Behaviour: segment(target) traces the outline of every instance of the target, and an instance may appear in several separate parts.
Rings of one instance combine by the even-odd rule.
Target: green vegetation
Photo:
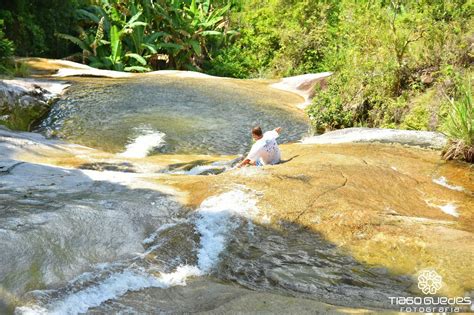
[[[6,38],[4,33],[3,30],[3,20],[0,20],[0,74],[9,72],[12,63],[11,58],[13,54],[14,50],[14,46],[12,41]]]
[[[64,32],[68,33],[73,31],[76,22],[74,18],[75,10],[85,4],[86,0],[16,0],[12,1],[2,1],[0,8],[0,19],[4,20],[6,28],[6,36],[15,43],[15,55],[20,56],[51,57],[56,58],[65,57],[76,49],[71,45],[55,36],[55,32]]]
[[[474,111],[472,89],[472,84],[470,79],[463,82],[461,81],[457,86],[455,98],[448,98],[450,105],[448,116],[444,128],[445,126],[446,133],[450,139],[448,144],[443,153],[443,157],[446,159],[459,159],[474,163]]]
[[[240,78],[271,78],[326,71],[334,72],[324,87],[317,90],[312,105],[306,110],[316,130],[321,131],[354,126],[380,127],[443,131],[449,121],[454,125],[453,113],[463,102],[459,96],[460,82],[455,77],[472,75],[474,56],[474,2],[470,0],[359,0],[73,0],[18,0],[1,7],[0,18],[5,20],[6,38],[0,32],[0,64],[5,64],[12,52],[12,39],[18,56],[68,57],[99,68],[138,72],[160,69],[181,69],[202,71],[210,74]],[[448,95],[454,102],[445,102],[443,95]]]
[[[123,71],[149,71],[153,69],[168,67],[175,69],[202,70],[201,66],[211,51],[217,48],[225,42],[225,37],[233,32],[228,30],[225,15],[230,10],[230,5],[213,5],[211,0],[167,1],[151,2],[147,0],[128,1],[126,8],[123,2],[103,0],[100,5],[94,5],[77,11],[79,19],[79,38],[66,34],[57,34],[61,38],[69,40],[80,47],[83,53],[83,61],[89,63],[93,67]]]
[[[442,94],[449,79],[448,70],[456,72],[462,69],[471,67],[473,57],[469,34],[473,27],[473,5],[467,1],[391,1],[386,4],[373,2],[353,4],[349,1],[342,6],[337,27],[337,53],[327,52],[323,61],[334,74],[329,81],[329,88],[316,94],[313,105],[307,110],[316,128],[322,130],[361,125],[372,127],[378,126],[396,128],[435,130],[439,127],[437,114],[439,104],[434,96]]]
[[[335,47],[331,47],[334,43],[333,39],[337,37],[335,26],[336,26],[341,5],[339,1],[322,0],[318,1],[308,0],[242,0],[240,6],[236,7],[229,23],[240,32],[239,36],[227,47],[217,52],[209,63],[209,72],[218,75],[223,75],[242,78],[288,76],[312,72],[326,71],[328,67],[324,62],[325,53]]]
[[[294,75],[311,72],[331,71],[335,74],[328,79],[327,88],[317,90],[312,105],[306,109],[316,130],[320,132],[340,128],[359,126],[430,130],[443,130],[446,120],[453,122],[454,103],[442,102],[443,94],[451,95],[459,86],[459,81],[453,77],[471,75],[474,58],[474,3],[469,0],[426,0],[420,1],[398,0],[385,1],[323,0],[318,1],[300,0],[247,0],[231,17],[231,25],[240,31],[240,36],[230,45],[219,51],[210,61],[209,73],[243,78],[252,77],[274,77]],[[451,137],[459,139],[460,135],[450,133]],[[472,118],[472,107],[465,107],[463,111],[471,111]]]

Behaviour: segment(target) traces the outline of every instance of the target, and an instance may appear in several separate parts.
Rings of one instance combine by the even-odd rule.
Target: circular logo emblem
[[[425,294],[436,294],[437,291],[441,288],[442,284],[442,278],[436,271],[432,270],[424,270],[419,274],[418,279],[418,288]]]

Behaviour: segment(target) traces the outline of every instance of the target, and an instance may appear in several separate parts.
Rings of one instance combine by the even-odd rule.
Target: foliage
[[[31,73],[30,68],[27,64],[28,63],[16,61],[14,62],[14,66],[11,72],[11,74],[15,77],[26,77],[30,76]]]
[[[317,132],[323,132],[327,130],[339,129],[342,128],[354,126],[354,120],[355,116],[352,111],[345,109],[346,100],[341,97],[344,95],[337,95],[341,87],[337,84],[343,84],[345,83],[333,82],[330,78],[328,89],[317,92],[318,96],[318,101],[313,103],[313,105],[307,108],[307,112]]]
[[[434,111],[439,111],[440,104],[439,103],[439,96],[435,88],[430,88],[418,96],[413,97],[409,100],[402,103],[400,109],[404,110],[405,104],[409,109],[400,125],[401,129],[426,130],[430,130],[434,129],[437,122],[436,115],[438,114]]]
[[[338,1],[288,0],[243,0],[239,10],[235,10],[230,22],[233,27],[239,29],[239,36],[234,38],[228,46],[216,52],[208,66],[211,74],[241,77],[287,76],[309,72],[326,71],[325,65],[321,63],[325,51],[331,43],[330,39],[334,36],[333,27],[336,21],[339,8]]]
[[[5,35],[3,31],[3,20],[0,20],[0,74],[3,73],[8,73],[11,66],[11,63],[10,59],[13,54],[14,50],[14,46],[12,41],[5,37]]]
[[[456,130],[465,130],[459,126],[465,108],[453,115],[453,109],[467,103],[459,96],[463,86],[456,78],[456,72],[471,73],[474,60],[474,4],[471,0],[272,0],[18,0],[6,2],[0,10],[0,17],[6,21],[6,35],[16,43],[16,53],[20,55],[42,55],[55,57],[71,51],[65,43],[72,43],[81,51],[82,61],[94,67],[136,72],[167,68],[204,71],[210,74],[243,78],[292,76],[304,73],[330,71],[334,73],[328,80],[327,88],[316,90],[312,105],[306,110],[316,129],[320,131],[355,126],[381,127],[432,130],[454,126]],[[0,34],[0,54],[11,54],[11,43]],[[449,95],[454,103],[441,101],[443,93]]]
[[[392,1],[386,4],[382,2],[362,1],[356,3],[352,1],[342,1],[337,28],[336,51],[328,49],[322,62],[335,73],[329,82],[329,88],[316,94],[312,106],[308,111],[317,129],[322,130],[357,125],[415,128],[420,129],[431,129],[430,122],[431,108],[436,109],[435,104],[427,104],[430,108],[423,111],[422,106],[413,106],[415,102],[411,100],[426,92],[428,88],[443,89],[442,83],[444,79],[443,69],[448,66],[459,67],[468,67],[472,59],[468,41],[469,31],[473,25],[473,6],[467,1],[451,1]],[[325,114],[329,109],[342,109],[330,115]],[[416,115],[417,122],[411,121]],[[427,118],[422,121],[417,119],[423,117]]]
[[[74,11],[83,4],[86,0],[7,0],[2,2],[0,9],[0,19],[5,20],[6,32],[6,36],[15,43],[16,48],[15,54],[21,56],[41,56],[58,58],[66,56],[73,51],[67,42],[59,40],[54,34],[59,31],[64,32],[70,32],[75,28]]]
[[[198,70],[208,55],[210,50],[215,49],[223,43],[227,34],[233,34],[227,28],[225,16],[230,8],[230,4],[223,5],[211,0],[163,1],[152,2],[148,0],[117,1],[111,0],[103,0],[101,4],[78,10],[78,15],[82,22],[79,38],[66,34],[57,34],[62,38],[70,41],[77,45],[83,50],[84,60],[90,62],[91,66],[108,69],[131,71],[148,71],[152,68],[157,68],[155,62],[161,58],[167,60],[169,67],[177,69],[189,69]]]
[[[26,64],[19,62],[15,62],[13,58],[15,47],[12,41],[5,37],[3,30],[3,20],[0,20],[0,74],[8,76],[24,77],[29,75],[29,69]]]
[[[443,153],[443,157],[446,159],[462,159],[472,163],[474,163],[474,110],[472,88],[472,83],[470,79],[463,82],[461,81],[457,86],[455,98],[448,98],[449,104],[451,105],[448,117],[445,124],[446,133],[450,140]]]
[[[308,113],[318,131],[359,125],[414,129],[436,130],[448,114],[438,115],[445,107],[439,99],[446,87],[444,83],[448,78],[446,68],[459,69],[472,67],[474,46],[472,36],[474,7],[471,0],[424,0],[418,1],[400,0],[380,1],[360,0],[317,0],[242,0],[242,5],[232,13],[230,21],[232,27],[239,30],[239,35],[231,39],[231,43],[211,56],[207,71],[212,74],[239,77],[238,78],[287,76],[313,72],[331,71],[335,74],[328,80],[328,88],[317,91]]]

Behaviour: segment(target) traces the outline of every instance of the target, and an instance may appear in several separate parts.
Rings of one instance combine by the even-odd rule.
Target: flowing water
[[[247,296],[265,294],[265,303],[279,303],[282,299],[297,298],[293,311],[304,306],[311,309],[316,301],[352,307],[385,308],[389,296],[406,296],[412,283],[410,278],[390,275],[385,270],[362,265],[318,235],[282,221],[281,230],[253,222],[259,211],[257,204],[261,194],[243,186],[229,187],[227,192],[208,198],[195,211],[191,211],[151,185],[131,188],[128,184],[137,180],[135,173],[86,170],[68,170],[38,165],[34,172],[25,167],[25,183],[12,185],[9,175],[0,177],[0,253],[0,311],[22,314],[75,314],[88,312],[92,314],[114,313],[131,314],[156,313],[208,312],[224,305],[227,311],[253,311],[261,301],[250,301]],[[248,129],[257,124],[266,129],[281,125],[286,131],[279,142],[301,139],[308,132],[308,121],[300,114],[285,107],[298,101],[296,97],[282,92],[273,92],[260,83],[160,77],[141,77],[125,80],[93,79],[77,79],[65,99],[57,103],[48,117],[39,125],[38,130],[74,142],[109,151],[125,158],[134,158],[164,152],[181,153],[230,154],[244,153],[251,144]],[[38,180],[43,172],[52,172],[47,181]],[[17,165],[15,171],[17,176],[21,174],[23,165]]]
[[[301,101],[296,95],[270,90],[267,86],[257,82],[253,83],[245,82],[237,83],[233,80],[206,80],[194,78],[175,78],[174,77],[145,77],[122,80],[103,79],[100,83],[82,80],[69,89],[66,99],[58,102],[37,130],[67,139],[73,142],[112,152],[120,152],[129,157],[143,157],[150,153],[180,153],[233,154],[244,153],[251,143],[250,129],[258,124],[266,130],[281,126],[285,131],[280,141],[284,142],[300,140],[308,131],[309,126],[304,114],[290,109],[292,103]]]
[[[338,305],[382,308],[390,296],[404,296],[411,283],[409,278],[390,276],[384,269],[371,268],[361,265],[318,236],[296,226],[286,225],[284,231],[277,231],[268,226],[252,224],[252,219],[258,212],[256,205],[258,194],[243,187],[235,187],[231,191],[206,199],[196,211],[187,214],[164,211],[162,220],[149,220],[155,213],[146,205],[148,225],[154,225],[159,227],[140,242],[134,239],[111,241],[113,237],[119,238],[122,233],[135,234],[128,231],[119,231],[116,235],[107,230],[102,232],[110,236],[102,242],[110,242],[111,247],[105,254],[118,258],[110,262],[98,264],[58,288],[31,291],[25,295],[29,305],[16,308],[18,314],[75,314],[89,311],[93,313],[116,313],[139,314],[151,312],[170,312],[205,311],[217,307],[222,296],[214,292],[214,298],[203,303],[200,297],[203,292],[187,292],[185,288],[176,296],[172,292],[164,295],[165,300],[157,303],[155,290],[172,290],[176,286],[184,286],[189,282],[200,278],[206,280],[206,290],[211,290],[215,285],[224,286],[224,293],[238,283],[248,289],[293,296],[303,299],[314,299]],[[118,250],[117,241],[121,249],[133,253],[133,244],[143,246],[144,250],[131,257],[124,252],[121,259],[113,252]],[[179,303],[169,303],[186,292],[190,297]],[[163,203],[163,198],[158,209],[170,209],[170,203]],[[104,221],[108,224],[123,225],[119,218],[116,222]],[[100,242],[92,237],[86,237],[97,243],[92,246],[96,249]],[[121,215],[119,210],[113,213],[114,218]]]

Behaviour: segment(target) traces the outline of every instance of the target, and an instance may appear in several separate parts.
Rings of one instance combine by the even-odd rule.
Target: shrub
[[[406,106],[407,113],[400,119],[401,123],[399,126],[403,129],[424,130],[436,130],[436,125],[438,122],[437,115],[440,110],[440,102],[438,98],[439,97],[437,88],[432,88],[427,90],[423,93],[417,96],[411,97]]]
[[[58,33],[58,37],[68,40],[80,47],[83,52],[83,59],[93,67],[125,71],[141,72],[151,70],[158,61],[166,59],[167,67],[182,70],[199,70],[214,48],[220,47],[226,40],[226,36],[233,33],[227,26],[226,16],[231,4],[223,5],[219,1],[205,0],[177,1],[163,1],[156,3],[145,0],[130,1],[125,9],[123,3],[112,0],[103,0],[100,4],[90,6],[77,12],[80,19],[79,37]]]
[[[457,92],[454,98],[448,98],[449,102],[451,106],[448,117],[445,124],[446,133],[449,138],[448,144],[442,154],[444,159],[458,159],[468,161],[466,162],[474,163],[474,111],[472,89],[472,84],[470,79],[465,82],[458,83]]]
[[[31,73],[30,68],[27,64],[27,63],[16,61],[14,63],[14,67],[12,70],[12,75],[16,77],[28,77]]]
[[[60,40],[54,34],[57,32],[71,32],[75,26],[76,21],[74,15],[75,10],[90,0],[16,0],[14,1],[3,1],[0,10],[0,19],[5,20],[6,32],[7,37],[15,43],[15,54],[19,56],[24,56],[63,57],[76,51],[68,43]]]
[[[231,28],[239,30],[239,35],[232,40],[226,48],[215,52],[208,66],[208,71],[213,74],[220,75],[245,76],[250,78],[261,77],[280,77],[325,70],[322,60],[325,52],[330,43],[330,38],[334,35],[331,28],[337,21],[338,1],[326,0],[319,1],[309,0],[242,0],[242,4],[232,15],[230,21]]]
[[[344,99],[344,95],[339,93],[339,84],[345,84],[342,74],[341,77],[329,79],[329,88],[326,90],[322,90],[317,93],[318,97],[314,98],[312,105],[307,108],[307,112],[317,132],[319,133],[335,129],[350,127],[354,126],[355,122],[354,120],[355,116],[353,111],[347,109],[348,100]]]
[[[468,67],[472,59],[472,51],[468,39],[468,35],[473,26],[473,6],[467,1],[456,1],[422,1],[418,2],[402,1],[379,2],[363,1],[341,1],[336,32],[337,36],[331,37],[329,48],[324,51],[323,67],[335,73],[329,82],[329,90],[316,93],[312,106],[308,111],[317,129],[329,126],[365,125],[370,127],[379,126],[395,128],[399,127],[413,129],[434,129],[432,116],[436,117],[434,111],[439,104],[420,104],[431,100],[421,96],[434,86],[439,87],[439,81],[444,80],[440,70],[450,65],[457,67]],[[349,121],[341,122],[341,118],[349,117]],[[337,108],[343,111],[337,115]]]
[[[14,47],[13,42],[6,38],[4,33],[3,30],[3,20],[0,20],[0,73],[8,73],[12,65],[11,58],[13,54],[14,50]]]

